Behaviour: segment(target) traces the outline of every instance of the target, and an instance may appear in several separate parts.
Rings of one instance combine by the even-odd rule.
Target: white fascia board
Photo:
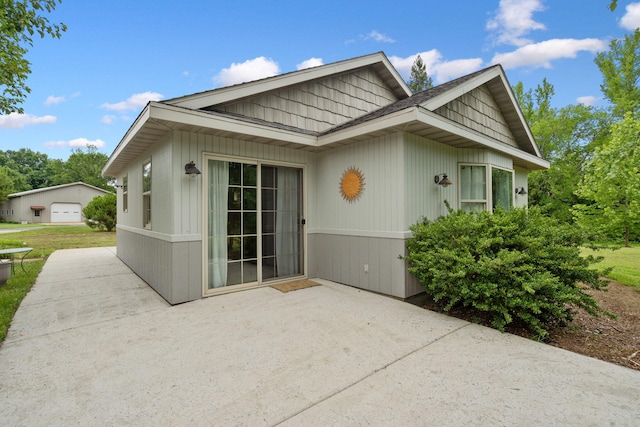
[[[302,145],[315,147],[317,144],[317,137],[315,136],[253,123],[197,110],[191,110],[159,103],[154,103],[153,107],[151,110],[150,118],[169,122],[174,122],[187,125],[218,130],[225,132],[229,132],[270,139]]]
[[[484,84],[494,78],[502,74],[499,67],[495,67],[486,71],[471,79],[461,84],[456,87],[446,91],[435,97],[430,99],[422,104],[421,105],[425,108],[432,111],[458,98],[473,89]]]
[[[486,136],[479,132],[464,126],[445,118],[425,109],[418,107],[418,120],[424,123],[479,143],[488,148],[515,158],[517,158],[536,165],[542,168],[548,169],[551,165],[548,161],[519,149],[503,143]]]
[[[380,118],[367,121],[363,123],[318,137],[318,146],[320,147],[357,137],[361,135],[378,131],[397,126],[401,126],[416,120],[416,108],[408,108],[384,116]]]
[[[401,131],[403,126],[415,121],[440,129],[478,143],[490,149],[527,162],[536,165],[541,168],[549,168],[549,162],[519,149],[497,141],[484,135],[477,131],[465,127],[421,107],[416,107],[398,111],[386,116],[319,137],[318,142],[319,147],[333,143],[337,143],[366,134],[394,127]]]
[[[109,175],[105,175],[108,170],[126,147],[134,136],[138,133],[147,122],[149,118],[151,106],[157,102],[149,102],[133,123],[109,158],[102,170],[102,176],[111,176]]]

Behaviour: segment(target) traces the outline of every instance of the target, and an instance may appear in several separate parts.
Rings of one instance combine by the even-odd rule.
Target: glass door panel
[[[214,160],[208,160],[208,241],[207,250],[208,272],[207,289],[243,284],[258,283],[272,279],[303,274],[302,183],[302,169]]]

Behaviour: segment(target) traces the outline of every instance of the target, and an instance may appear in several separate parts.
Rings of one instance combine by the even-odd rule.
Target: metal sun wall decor
[[[343,198],[350,203],[356,201],[362,193],[365,183],[364,175],[358,168],[350,167],[344,172],[340,181],[340,192]]]

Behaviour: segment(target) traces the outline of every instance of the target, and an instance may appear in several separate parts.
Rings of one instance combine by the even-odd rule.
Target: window
[[[468,212],[485,210],[487,206],[487,188],[486,166],[480,165],[460,165],[460,201],[461,209]]]
[[[34,212],[34,216],[39,217],[40,217],[40,212],[42,211],[38,210],[35,210]]]
[[[143,186],[142,190],[143,200],[143,227],[147,229],[151,229],[151,186],[152,182],[151,159],[143,164],[142,170]]]
[[[476,211],[488,210],[490,205],[491,212],[500,207],[505,210],[511,210],[513,202],[513,172],[508,170],[497,168],[491,168],[490,180],[488,180],[486,165],[478,165],[464,164],[460,166],[460,206],[461,210],[469,212]],[[490,193],[491,198],[487,197]]]
[[[498,206],[507,211],[511,210],[513,199],[513,188],[512,184],[513,180],[513,175],[511,171],[496,168],[492,168],[491,175],[492,201],[492,210],[494,211]]]
[[[128,175],[123,176],[122,185],[122,201],[123,211],[126,212],[128,211]]]

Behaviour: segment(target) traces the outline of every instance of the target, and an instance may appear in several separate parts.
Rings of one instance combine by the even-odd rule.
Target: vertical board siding
[[[460,97],[435,110],[435,112],[456,122],[470,128],[478,131],[492,138],[509,145],[517,147],[517,143],[512,133],[497,104],[488,89],[483,85],[464,94]]]
[[[122,229],[118,229],[117,236],[117,256],[170,304],[177,304],[200,299],[202,295],[201,246],[200,242],[180,242],[172,243],[141,234]]]
[[[511,157],[495,152],[491,151],[487,151],[487,163],[491,164],[491,165],[503,168],[513,170],[513,160]]]
[[[216,110],[264,120],[316,132],[320,132],[391,103],[398,100],[375,72],[369,69],[363,69],[349,73],[306,84],[261,95],[235,103],[212,107]]]
[[[314,198],[323,201],[316,206],[317,215],[315,228],[320,229],[385,232],[393,232],[404,231],[402,170],[403,166],[401,133],[397,133],[354,144],[318,154],[316,166],[316,175],[317,185],[314,189]],[[359,169],[364,176],[364,188],[359,198],[351,203],[344,199],[340,192],[340,181],[344,172],[351,167]]]
[[[197,235],[202,233],[203,212],[202,185],[202,176],[192,178],[184,174],[184,165],[193,160],[198,168],[202,173],[205,166],[203,154],[217,154],[233,157],[254,159],[258,160],[302,164],[308,167],[312,165],[314,153],[288,148],[249,142],[237,139],[193,133],[185,131],[174,131],[172,135],[173,181],[175,203],[165,205],[173,207],[173,221],[171,234]],[[308,171],[304,178],[307,182],[307,189],[312,179],[312,174]]]
[[[423,218],[434,219],[447,213],[445,199],[454,209],[458,207],[457,180],[457,166],[458,154],[456,148],[439,143],[411,134],[405,134],[404,163],[404,176],[406,191],[406,204],[404,222],[404,229],[408,230],[410,226]],[[434,176],[445,172],[454,184],[445,188],[434,183]]]
[[[519,167],[515,167],[514,187],[524,187],[528,193],[529,192],[528,185],[528,170]],[[528,207],[528,194],[524,195],[514,195],[514,207]]]

